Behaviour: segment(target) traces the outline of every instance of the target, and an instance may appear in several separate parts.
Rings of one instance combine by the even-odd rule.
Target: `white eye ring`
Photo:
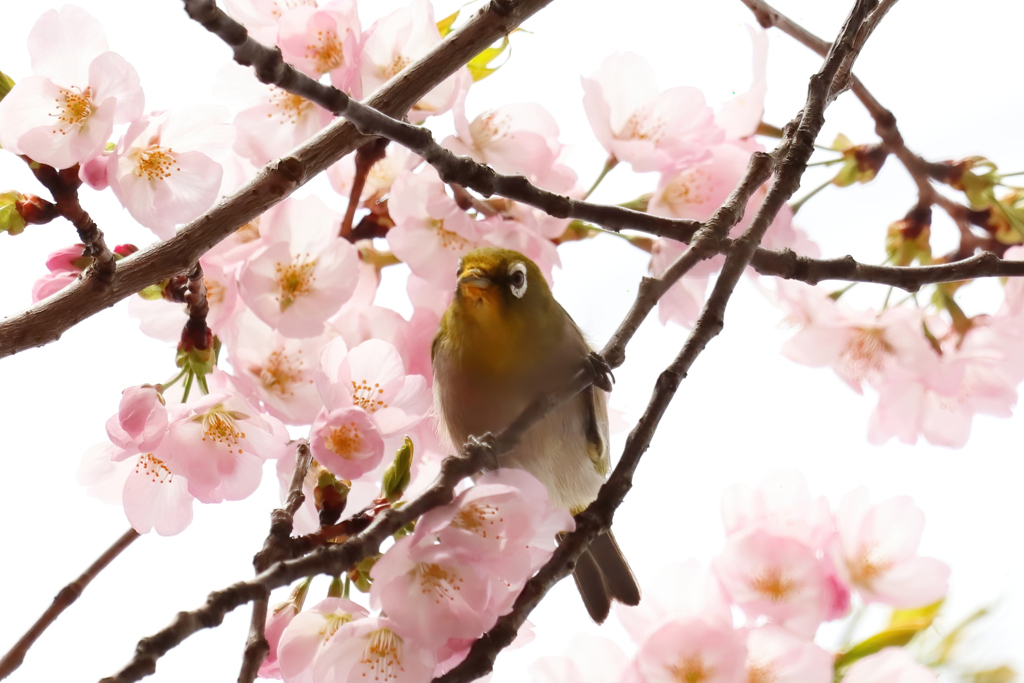
[[[510,289],[513,295],[517,298],[522,298],[527,289],[527,271],[525,265],[521,262],[515,262],[509,269],[508,273],[510,280]]]

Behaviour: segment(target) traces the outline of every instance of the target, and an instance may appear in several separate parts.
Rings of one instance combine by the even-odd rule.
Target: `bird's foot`
[[[588,360],[593,370],[595,377],[593,384],[599,388],[607,392],[611,392],[614,378],[611,368],[603,356],[592,350],[588,355]]]

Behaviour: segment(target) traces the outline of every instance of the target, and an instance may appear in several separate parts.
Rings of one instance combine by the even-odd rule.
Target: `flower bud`
[[[843,152],[843,166],[832,181],[835,186],[844,187],[857,183],[866,183],[873,180],[884,164],[888,156],[888,152],[880,144],[868,145],[854,145],[846,136],[839,134],[833,144],[833,149]]]
[[[321,468],[318,473],[317,484],[314,490],[314,502],[319,514],[319,521],[322,526],[327,526],[337,522],[346,506],[348,496],[351,486],[351,482],[344,480],[340,480],[328,470]]]
[[[889,227],[886,239],[886,249],[889,257],[896,266],[908,266],[916,260],[924,265],[931,263],[930,233],[931,213],[930,207],[919,205],[910,211],[904,218],[892,223]]]
[[[14,192],[5,192],[0,194],[0,232],[7,232],[11,235],[16,235],[22,233],[26,225],[26,221],[18,210],[18,204],[24,197],[18,193]]]
[[[413,442],[407,435],[403,444],[397,451],[393,463],[384,471],[382,487],[382,497],[386,498],[388,502],[393,503],[401,499],[411,480],[411,467],[413,455]]]
[[[10,76],[0,71],[0,100],[2,100],[13,88],[15,84],[14,80]]]

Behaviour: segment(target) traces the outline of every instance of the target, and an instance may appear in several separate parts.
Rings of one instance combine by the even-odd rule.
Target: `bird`
[[[577,514],[595,499],[610,470],[609,429],[607,409],[610,369],[590,347],[579,327],[554,297],[538,265],[521,253],[506,248],[488,247],[472,250],[459,261],[454,299],[442,317],[431,348],[435,406],[442,433],[456,445],[506,429],[537,396],[562,389],[588,361],[598,370],[596,382],[560,405],[524,432],[517,446],[500,457],[500,466],[526,470],[546,486],[551,504]],[[607,617],[613,599],[631,606],[640,603],[639,586],[610,529],[594,539],[575,565],[573,576],[588,613],[597,624]]]

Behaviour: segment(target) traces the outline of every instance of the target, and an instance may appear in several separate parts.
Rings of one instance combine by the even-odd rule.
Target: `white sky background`
[[[679,390],[616,518],[615,531],[643,586],[669,561],[695,557],[705,563],[722,549],[719,495],[734,481],[755,484],[776,467],[797,467],[835,507],[844,493],[865,483],[876,500],[908,493],[928,517],[921,553],[940,558],[953,567],[950,611],[960,616],[983,604],[1000,603],[999,614],[974,641],[974,653],[998,665],[1011,656],[1024,635],[1024,554],[1019,541],[1024,499],[1020,494],[1020,419],[976,418],[970,444],[963,450],[866,444],[866,421],[876,398],[856,396],[829,371],[799,367],[777,354],[789,333],[779,327],[780,315],[745,281],[729,306],[724,333],[711,343]],[[74,479],[83,450],[105,438],[103,426],[126,386],[163,380],[172,374],[174,350],[141,335],[122,303],[68,331],[58,343],[0,361],[0,411],[5,445],[0,493],[2,519],[0,649],[6,650],[68,582],[129,527],[121,510],[87,497]],[[590,184],[605,159],[582,112],[580,75],[591,75],[610,51],[634,50],[656,66],[660,87],[698,85],[714,106],[747,87],[750,79],[749,12],[737,2],[635,0],[628,2],[556,0],[513,37],[513,57],[497,74],[472,88],[468,115],[507,103],[536,100],[555,114],[583,184]],[[874,34],[854,70],[882,103],[894,111],[910,148],[934,161],[984,153],[1009,172],[1024,169],[1024,141],[1019,128],[1024,99],[1016,78],[1024,3],[995,0],[902,0]],[[97,579],[36,645],[11,681],[96,680],[126,664],[138,639],[167,625],[176,611],[200,606],[209,591],[252,576],[251,558],[267,534],[269,510],[277,504],[277,481],[269,465],[263,487],[241,503],[196,507],[195,523],[179,537],[143,537]],[[111,47],[137,66],[150,110],[216,99],[211,93],[217,70],[231,58],[226,47],[186,17],[178,0],[79,0],[106,26]],[[850,253],[867,262],[881,262],[885,227],[913,205],[917,194],[902,167],[891,158],[876,181],[866,187],[829,188],[802,209],[796,220],[830,257]],[[649,257],[613,237],[562,246],[563,269],[556,273],[556,296],[600,347],[631,303]],[[250,611],[240,608],[218,629],[199,633],[160,661],[154,681],[223,681],[236,679]],[[498,681],[524,681],[524,668],[539,655],[561,654],[568,639],[580,629],[621,638],[613,617],[603,630],[591,625],[570,581],[565,581],[531,617],[538,637],[530,647],[498,658]],[[72,226],[62,221],[31,228],[15,239],[0,235],[0,316],[28,306],[32,281],[44,273],[47,253],[76,241]],[[658,373],[680,349],[686,330],[651,319],[631,343],[611,401],[633,422],[640,416]],[[779,32],[771,32],[766,120],[781,126],[798,111],[820,59]],[[18,79],[30,73],[24,38],[48,2],[4,3],[0,69]],[[81,200],[113,243],[151,241],[111,197],[85,189]],[[778,8],[826,39],[834,37],[851,2],[778,1]],[[848,93],[829,109],[821,144],[843,131],[856,142],[874,142],[873,122]],[[624,167],[614,171],[593,199],[626,201],[654,187],[657,175],[634,176]],[[0,156],[0,188],[42,193],[21,162],[6,154]],[[407,313],[402,270],[388,269],[378,301]],[[401,3],[363,0],[360,10],[364,28]],[[952,226],[936,211],[935,252],[951,245]],[[969,311],[994,310],[1000,299],[967,293]],[[299,192],[317,192],[340,209],[345,203],[319,185]],[[437,0],[437,18],[457,9],[458,0]],[[808,173],[804,185],[812,188],[827,176]],[[311,605],[326,593],[318,583],[309,597]],[[612,451],[620,452],[626,434],[619,434]],[[432,127],[446,133],[448,117]]]

